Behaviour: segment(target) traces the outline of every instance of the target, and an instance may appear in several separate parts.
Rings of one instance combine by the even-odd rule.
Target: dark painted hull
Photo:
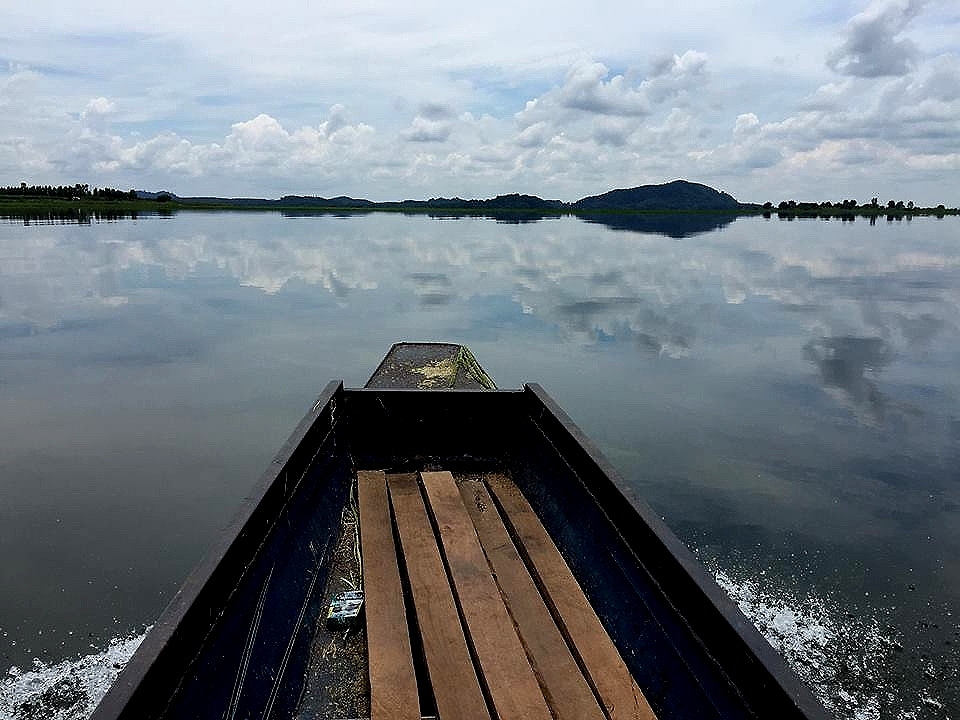
[[[558,545],[659,718],[828,718],[824,709],[659,518],[632,493],[619,475],[538,385],[516,390],[432,390],[346,389],[334,381],[326,389],[277,456],[213,553],[193,572],[93,715],[93,719],[298,717],[308,679],[314,630],[325,609],[322,590],[330,578],[331,538],[337,535],[356,469],[416,470],[440,468],[457,472],[504,470],[513,477]],[[357,668],[333,659],[327,671],[334,683],[353,681],[337,673],[357,673]]]

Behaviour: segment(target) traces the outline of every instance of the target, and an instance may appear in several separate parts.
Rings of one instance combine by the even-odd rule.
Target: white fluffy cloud
[[[91,117],[110,115],[116,108],[115,103],[104,97],[97,97],[88,102],[82,116],[86,118]]]
[[[644,116],[650,114],[650,104],[645,94],[638,89],[631,88],[621,74],[606,80],[609,73],[608,68],[601,63],[585,63],[571,68],[562,87],[556,91],[556,100],[560,107],[604,115]],[[528,110],[531,114],[543,100],[539,99],[528,105]]]
[[[230,133],[220,142],[197,144],[171,133],[163,133],[149,139],[128,144],[118,137],[111,137],[102,147],[103,156],[94,167],[97,171],[117,172],[145,170],[166,173],[172,176],[213,177],[251,172],[286,176],[306,171],[324,174],[335,173],[356,160],[368,161],[364,146],[374,134],[373,128],[362,123],[351,125],[343,120],[343,108],[338,106],[331,109],[328,119],[314,127],[303,127],[292,131],[285,129],[278,120],[266,114],[261,114],[250,120],[233,124]]]
[[[927,0],[896,0],[887,4],[875,3],[850,21],[847,30],[847,36],[842,45],[828,55],[827,62],[831,68],[844,74],[865,77],[904,75],[910,70],[919,54],[919,48],[911,39],[901,36],[907,24],[920,13]]]
[[[447,140],[451,132],[451,127],[449,123],[445,121],[432,119],[418,115],[413,120],[410,127],[402,133],[402,137],[408,141],[417,142],[441,142]]]
[[[641,118],[652,115],[658,107],[668,103],[681,105],[690,103],[689,92],[706,81],[707,56],[703,53],[689,50],[681,55],[655,61],[650,75],[633,85],[623,74],[611,75],[611,71],[601,62],[579,62],[568,71],[562,84],[527,102],[523,110],[517,114],[517,120],[523,128],[544,121],[557,121],[586,114],[609,117]]]

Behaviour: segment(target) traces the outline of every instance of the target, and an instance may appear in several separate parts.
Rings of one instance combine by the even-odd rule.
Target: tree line
[[[29,185],[22,183],[18,186],[10,186],[0,187],[0,196],[24,198],[37,198],[71,200],[138,200],[136,191],[132,189],[127,191],[111,188],[92,188],[87,184],[61,185],[57,186],[47,185]]]
[[[779,202],[776,206],[771,202],[766,202],[762,207],[765,215],[775,210],[781,215],[824,215],[828,216],[837,215],[888,215],[899,216],[917,214],[933,214],[942,215],[948,212],[947,208],[942,204],[927,208],[918,206],[912,201],[895,200],[891,199],[885,205],[880,202],[878,197],[873,197],[869,203],[859,203],[855,200],[849,199],[840,201],[835,203],[830,201],[818,202],[799,202],[792,200]]]

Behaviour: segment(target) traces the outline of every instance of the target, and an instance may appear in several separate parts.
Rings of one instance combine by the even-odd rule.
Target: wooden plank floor
[[[371,720],[420,720],[419,698],[392,527],[386,480],[383,472],[362,472],[358,472],[358,500],[361,522],[360,526],[371,696]]]
[[[421,473],[432,515],[435,519],[452,582],[480,669],[498,717],[504,720],[527,718],[534,720],[550,720],[551,715],[533,669],[530,664],[486,559],[475,530],[452,477],[448,472]]]
[[[512,541],[483,483],[472,481],[460,484],[460,491],[499,587],[527,653],[531,665],[540,681],[544,695],[558,720],[603,720],[603,714],[590,686],[580,670],[574,657],[543,598]]]
[[[481,719],[490,717],[476,672],[449,581],[422,497],[416,474],[390,476],[389,489],[415,608],[415,623],[422,639],[426,663],[440,718]]]
[[[586,677],[602,702],[611,720],[632,719],[654,720],[655,714],[622,659],[561,554],[529,504],[512,481],[502,475],[495,475],[487,482],[511,531],[544,598],[550,605],[559,626],[584,670]]]
[[[526,720],[655,720],[655,715],[549,535],[519,490],[507,476],[493,473],[457,482],[450,472],[424,472],[417,475],[363,471],[358,474],[370,668],[372,717],[419,717],[415,663],[410,660],[411,646],[422,648],[425,679],[441,720]],[[410,616],[402,615],[404,593],[413,600]],[[397,638],[403,632],[416,634],[415,642]]]

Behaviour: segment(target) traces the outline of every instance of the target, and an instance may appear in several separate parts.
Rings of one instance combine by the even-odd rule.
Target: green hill
[[[617,189],[599,195],[587,197],[573,203],[573,209],[580,211],[609,211],[640,210],[644,211],[663,210],[669,211],[698,210],[736,211],[742,208],[740,203],[730,195],[698,183],[693,183],[683,180],[657,185],[647,185],[626,189]]]

